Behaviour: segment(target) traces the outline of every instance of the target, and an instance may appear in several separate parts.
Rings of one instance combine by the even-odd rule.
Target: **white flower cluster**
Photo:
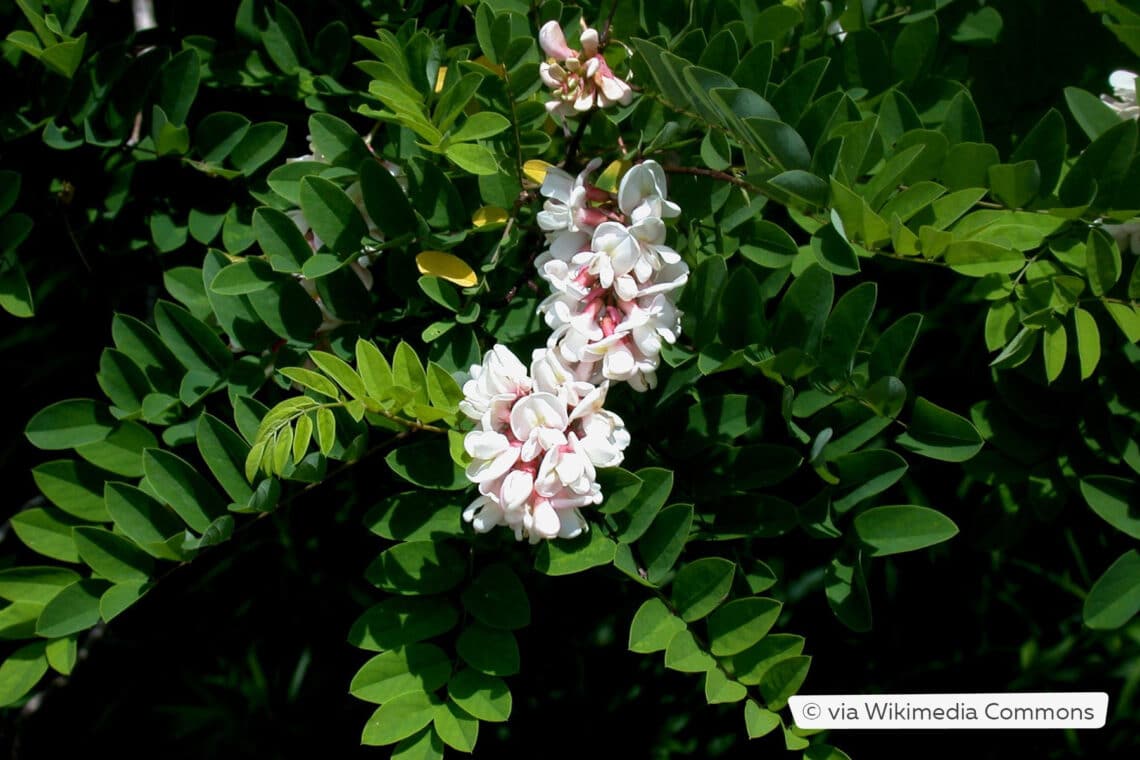
[[[526,537],[533,544],[543,539],[574,538],[589,529],[578,508],[602,503],[602,492],[596,480],[596,468],[619,466],[630,438],[620,417],[602,408],[609,383],[598,386],[574,378],[553,353],[545,349],[535,350],[529,370],[507,347],[498,344],[484,356],[483,364],[472,366],[459,409],[478,424],[464,439],[465,450],[472,458],[466,476],[478,486],[480,496],[465,509],[462,517],[481,533],[503,524],[511,529],[519,541]]]
[[[547,109],[554,117],[574,116],[596,107],[603,108],[618,103],[626,105],[632,100],[632,90],[628,83],[614,75],[599,49],[599,34],[595,29],[587,27],[583,19],[580,38],[581,52],[568,47],[562,28],[557,21],[549,21],[540,29],[539,40],[547,59],[540,67],[540,78],[550,88],[553,98],[545,104]]]
[[[1127,70],[1116,70],[1109,76],[1109,83],[1113,87],[1115,98],[1103,94],[1100,99],[1111,108],[1123,119],[1135,119],[1140,118],[1140,106],[1137,102],[1137,92],[1136,88],[1137,74]]]
[[[665,218],[677,217],[681,209],[667,198],[665,172],[656,161],[646,161],[631,168],[623,177],[616,197],[590,184],[587,177],[600,164],[595,159],[576,178],[555,167],[548,168],[541,191],[547,199],[537,221],[546,234],[548,248],[535,260],[540,274],[552,287],[553,293],[538,306],[552,332],[547,345],[570,368],[576,378],[594,383],[604,380],[624,381],[640,392],[655,387],[662,343],[674,343],[680,331],[680,313],[672,300],[676,291],[688,281],[689,269],[677,252],[666,244]]]

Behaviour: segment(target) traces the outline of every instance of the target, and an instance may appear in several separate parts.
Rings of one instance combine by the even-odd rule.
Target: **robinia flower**
[[[1100,99],[1116,112],[1122,119],[1135,119],[1140,118],[1140,106],[1138,106],[1136,88],[1137,74],[1127,70],[1117,70],[1110,75],[1109,82],[1114,91],[1114,98],[1103,94]]]
[[[547,346],[578,380],[597,384],[605,380],[628,382],[638,392],[654,387],[663,344],[675,342],[680,332],[680,314],[673,302],[674,292],[686,284],[690,270],[677,252],[667,244],[665,219],[679,216],[681,208],[667,197],[666,174],[660,165],[651,159],[627,170],[615,195],[592,186],[588,179],[594,163],[575,179],[560,170],[549,170],[541,192],[549,198],[539,220],[547,236],[548,247],[535,261],[540,275],[551,285],[553,293],[538,306],[552,332]]]
[[[568,47],[561,25],[556,21],[547,22],[539,31],[539,42],[548,59],[540,65],[540,76],[554,97],[546,105],[547,110],[555,117],[573,116],[590,110],[595,107],[602,108],[618,103],[625,105],[632,100],[632,91],[629,84],[615,75],[599,50],[599,35],[595,29],[587,27],[583,19],[580,38],[581,52]]]
[[[501,525],[511,528],[518,540],[527,539],[532,543],[557,537],[572,538],[589,529],[578,508],[602,503],[602,491],[596,480],[597,468],[618,466],[631,439],[620,417],[603,409],[608,383],[597,386],[577,379],[548,349],[535,350],[529,371],[506,346],[496,345],[479,365],[471,367],[460,410],[478,425],[464,437],[464,447],[471,459],[466,475],[479,489],[479,497],[464,510],[463,517],[480,533]]]

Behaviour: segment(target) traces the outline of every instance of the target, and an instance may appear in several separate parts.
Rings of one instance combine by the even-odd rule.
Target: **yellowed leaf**
[[[439,277],[462,287],[474,286],[478,281],[477,275],[469,265],[461,259],[449,253],[437,251],[424,251],[417,255],[416,260],[417,266],[420,272],[425,275]]]
[[[544,182],[548,169],[552,168],[552,165],[544,161],[535,159],[536,160],[529,160],[524,163],[523,170],[524,174],[530,179],[540,185]]]
[[[448,70],[448,66],[440,66],[438,70],[436,79],[434,85],[434,92],[439,93],[442,91]]]
[[[475,228],[481,228],[505,224],[509,217],[508,213],[505,209],[495,206],[484,206],[475,212],[472,218],[472,221]]]
[[[618,191],[621,178],[630,167],[631,165],[629,161],[615,160],[609,164],[599,177],[595,184],[598,188],[608,192],[615,193]]]

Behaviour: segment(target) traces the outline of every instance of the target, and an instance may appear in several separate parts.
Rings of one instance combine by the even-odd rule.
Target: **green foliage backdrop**
[[[878,757],[904,743],[927,756],[1128,757],[1140,749],[1136,686],[1140,678],[1140,221],[1140,159],[1134,74],[1140,49],[1140,4],[1129,2],[716,0],[243,2],[211,6],[135,3],[0,1],[9,105],[0,116],[0,299],[5,377],[3,460],[9,489],[0,557],[0,743],[17,758],[93,750],[167,756],[546,755]],[[607,321],[635,300],[621,296],[593,326],[646,364],[623,374],[615,350],[575,379],[609,389],[585,402],[559,380],[559,437],[607,427],[610,461],[587,467],[592,503],[543,534],[538,498],[516,536],[494,527],[482,480],[494,418],[472,413],[479,376],[511,379],[514,410],[543,397],[541,349],[560,349],[552,270],[560,235],[584,234],[583,255],[618,226],[657,276],[684,288],[636,296],[657,322],[633,339]],[[806,731],[794,726],[786,701],[796,693],[1005,691],[1108,691],[1109,725],[1101,731],[899,733]],[[573,273],[595,299],[625,272],[599,258]],[[561,169],[578,178],[578,201],[555,197]],[[497,345],[513,350],[525,381],[498,365]],[[567,32],[569,53],[552,53],[551,21]],[[632,177],[651,186],[627,209]],[[528,440],[510,411],[511,446]],[[548,223],[570,207],[570,230]],[[573,94],[599,92],[576,111]]]

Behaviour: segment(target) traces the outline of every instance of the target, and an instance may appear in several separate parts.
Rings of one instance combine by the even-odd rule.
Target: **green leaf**
[[[366,514],[363,522],[372,532],[389,539],[405,541],[436,539],[463,534],[462,505],[456,496],[450,493],[435,493],[420,491],[410,491],[387,497],[381,501]]]
[[[873,313],[877,295],[877,286],[869,281],[854,287],[839,299],[826,322],[823,334],[819,359],[821,365],[833,378],[845,378],[850,375],[865,330]]]
[[[849,562],[837,556],[825,570],[824,585],[829,606],[842,623],[852,630],[858,632],[865,632],[871,629],[871,610],[869,594],[862,566],[859,561]]]
[[[348,364],[335,355],[320,351],[309,351],[309,357],[318,368],[334,380],[353,398],[363,400],[368,398],[368,392],[362,379]]]
[[[649,582],[658,585],[670,570],[684,548],[693,522],[693,506],[688,504],[675,504],[661,510],[637,545],[638,550],[644,564]]]
[[[908,469],[908,465],[905,459],[893,451],[882,449],[870,449],[843,455],[833,460],[839,475],[841,488],[848,490],[832,502],[833,509],[842,514],[869,497],[882,492],[901,479]]]
[[[47,643],[45,652],[49,665],[61,675],[70,675],[78,658],[77,635],[52,640]]]
[[[682,619],[688,623],[703,618],[714,610],[722,603],[729,593],[735,573],[735,563],[722,558],[712,557],[696,560],[680,570],[673,582],[672,591],[673,605]]]
[[[100,599],[100,615],[104,621],[109,622],[121,614],[145,595],[150,586],[144,582],[128,582],[126,583],[119,583],[106,590]]]
[[[41,606],[46,604],[64,588],[79,580],[80,576],[70,569],[50,566],[20,566],[0,570],[0,598],[15,602],[33,603]]]
[[[183,524],[173,513],[145,492],[127,484],[110,482],[105,485],[104,496],[108,512],[114,521],[116,527],[125,536],[155,556],[168,559],[180,558],[159,547],[174,537],[181,537],[184,532]]]
[[[57,638],[88,629],[100,621],[99,600],[104,591],[111,586],[106,581],[91,579],[78,581],[64,588],[46,605],[37,622],[36,631],[37,635],[47,638]]]
[[[1056,109],[1050,109],[1022,140],[1014,151],[1010,159],[1014,164],[1034,159],[1038,165],[1040,178],[1040,193],[1046,195],[1052,192],[1056,187],[1068,148],[1067,132],[1064,119]]]
[[[1109,302],[1104,302],[1104,306],[1129,342],[1134,343],[1140,341],[1140,315],[1135,307],[1128,304]]]
[[[73,77],[81,62],[86,42],[87,34],[85,33],[76,39],[62,42],[46,47],[39,57],[41,62],[49,69],[69,79]]]
[[[450,135],[450,139],[453,143],[470,142],[490,137],[504,131],[510,127],[510,121],[500,114],[489,111],[481,111],[469,116],[459,128]]]
[[[247,503],[253,494],[253,490],[244,476],[244,464],[250,448],[238,433],[217,418],[204,413],[198,420],[196,439],[198,449],[210,471],[232,501],[241,504]]]
[[[794,695],[802,685],[807,675],[811,662],[811,657],[799,655],[775,663],[764,673],[759,685],[760,691],[769,707],[775,710],[781,709],[786,705],[788,697]]]
[[[392,372],[388,363],[373,342],[358,338],[355,348],[357,367],[370,397],[379,402],[387,398],[389,389],[393,386]]]
[[[417,231],[416,216],[404,190],[387,169],[373,160],[370,159],[361,164],[359,172],[363,202],[369,216],[386,236],[393,239]]]
[[[68,513],[82,520],[94,522],[104,522],[110,520],[103,502],[102,491],[105,474],[85,462],[74,460],[56,460],[39,465],[31,471],[37,486],[48,500]]]
[[[1115,241],[1101,229],[1094,228],[1090,230],[1086,248],[1086,269],[1090,288],[1095,295],[1102,296],[1108,293],[1120,277],[1122,269],[1121,253]]]
[[[882,332],[871,351],[871,355],[868,366],[872,378],[877,379],[881,377],[897,377],[903,374],[903,368],[922,327],[922,314],[912,313],[903,317]]]
[[[884,556],[921,549],[946,541],[958,533],[958,528],[948,517],[933,509],[912,505],[896,505],[875,507],[856,516],[854,523],[855,535],[871,549],[870,556]]]
[[[460,707],[454,703],[449,702],[437,708],[433,721],[433,727],[445,744],[459,751],[468,753],[473,752],[477,740],[479,723],[476,719],[469,715]]]
[[[657,598],[650,598],[643,603],[632,620],[629,634],[628,647],[633,652],[646,654],[665,650],[675,635],[686,628],[684,622],[670,611],[663,601]]]
[[[230,163],[245,174],[250,175],[276,155],[284,145],[287,137],[287,127],[279,122],[261,122],[253,125],[229,155]]]
[[[746,703],[744,713],[746,728],[749,739],[756,739],[766,735],[780,725],[781,721],[778,714],[761,707],[753,700],[749,699]]]
[[[348,635],[348,641],[356,647],[377,652],[394,649],[437,636],[450,630],[459,622],[459,612],[451,605],[437,598],[403,597],[392,597],[370,608],[354,622]]]
[[[775,349],[798,347],[812,356],[818,352],[828,315],[832,309],[834,294],[834,282],[831,274],[818,265],[812,265],[803,271],[793,282],[783,297],[777,310],[771,342]]]
[[[46,642],[33,642],[15,650],[0,666],[0,707],[10,706],[26,695],[39,681],[48,670],[48,661],[45,655]]]
[[[1012,164],[999,164],[990,166],[988,170],[988,184],[996,198],[1009,207],[1018,208],[1025,206],[1035,197],[1041,187],[1041,172],[1036,161],[1025,161]]]
[[[974,240],[951,242],[946,249],[944,258],[947,265],[957,273],[972,277],[983,277],[990,274],[1011,274],[1022,268],[1025,263],[1025,256],[1020,252],[1000,245]]]
[[[1103,475],[1094,475],[1082,479],[1080,483],[1080,491],[1086,502],[1099,516],[1118,530],[1134,538],[1140,539],[1140,510],[1137,506],[1140,502],[1137,497],[1140,493],[1140,489],[1134,481],[1118,477]]]
[[[426,384],[429,398],[433,407],[446,411],[450,414],[454,414],[458,411],[459,403],[463,400],[464,396],[461,388],[451,374],[434,362],[428,362]]]
[[[314,113],[309,118],[308,125],[313,149],[324,158],[326,162],[332,165],[356,169],[364,159],[371,158],[368,149],[359,135],[349,124],[331,114],[323,113]]]
[[[705,673],[705,693],[706,701],[710,704],[734,703],[743,700],[747,695],[747,690],[745,686],[729,678],[720,668],[713,668]]]
[[[71,529],[82,522],[54,508],[49,507],[24,510],[13,516],[10,521],[15,533],[28,548],[42,555],[65,562],[78,562],[79,559],[71,533]]]
[[[1067,356],[1067,335],[1063,325],[1055,316],[1051,316],[1044,328],[1043,347],[1044,361],[1047,381],[1051,383],[1059,377],[1063,369]]]
[[[617,544],[596,530],[590,530],[575,538],[542,542],[536,553],[535,569],[546,575],[555,576],[567,575],[584,571],[594,567],[610,564],[614,560]]]
[[[489,150],[481,145],[468,143],[457,143],[449,146],[445,152],[446,157],[462,169],[472,174],[479,175],[492,175],[499,172],[499,166],[494,154]]]
[[[906,432],[895,440],[902,446],[920,455],[948,462],[961,462],[970,459],[982,448],[983,438],[969,421],[920,397],[916,401]]]
[[[832,223],[824,226],[813,235],[811,242],[811,249],[818,263],[829,272],[843,276],[857,273],[860,269],[855,250],[847,240],[837,211],[833,209],[831,213]]]
[[[219,163],[225,159],[243,139],[250,129],[251,122],[242,114],[222,111],[210,114],[201,120],[195,131],[194,143],[203,161],[214,163]]]
[[[25,434],[31,443],[40,449],[53,450],[67,449],[102,440],[110,434],[115,423],[105,405],[86,399],[73,399],[55,403],[45,408],[32,417],[25,429]]]
[[[197,93],[199,83],[200,61],[197,53],[193,48],[188,48],[173,56],[162,68],[159,73],[156,103],[166,115],[171,124],[179,126],[184,124],[193,101]]]
[[[367,568],[365,576],[372,584],[386,591],[406,595],[418,595],[442,593],[452,588],[462,580],[466,573],[466,562],[461,554],[449,544],[429,541],[415,541],[396,545],[382,553]]]
[[[229,265],[220,270],[210,283],[209,288],[215,293],[222,295],[243,295],[263,290],[269,287],[276,281],[277,277],[270,265],[257,259],[250,258]]]
[[[367,227],[356,205],[339,186],[328,180],[317,176],[306,176],[300,182],[299,202],[304,216],[316,234],[331,251],[339,256],[353,254],[361,250],[361,241],[368,233]]]
[[[173,508],[176,513],[194,530],[200,533],[204,532],[216,518],[226,513],[225,504],[220,496],[200,473],[186,461],[175,455],[159,449],[149,449],[144,452],[143,466],[147,481],[159,497]]]
[[[447,442],[442,436],[436,436],[431,439],[398,447],[384,458],[389,467],[404,480],[425,488],[445,490],[462,490],[470,485],[463,471],[451,459]]]
[[[713,612],[708,618],[707,625],[711,653],[717,656],[730,656],[742,652],[760,641],[776,623],[782,608],[782,603],[772,599],[757,597],[750,597],[731,601]]]
[[[506,722],[512,711],[512,697],[507,685],[502,679],[482,673],[466,667],[452,677],[447,686],[449,698],[477,719],[490,722]]]
[[[400,741],[394,748],[391,756],[393,760],[444,760],[444,744],[430,724],[415,734]]]
[[[268,207],[260,207],[254,211],[252,218],[252,227],[256,240],[267,258],[271,267],[277,272],[299,273],[305,263],[313,254],[312,248],[295,223],[284,212]]]
[[[513,675],[519,671],[520,661],[517,640],[511,632],[487,627],[477,622],[466,627],[457,640],[456,647],[459,656],[471,667],[487,675],[503,677]]]
[[[673,471],[662,468],[644,468],[634,475],[640,482],[639,488],[624,510],[613,513],[611,518],[615,536],[620,543],[625,544],[631,543],[641,538],[648,529],[666,502],[672,489],[674,477]]]
[[[1096,96],[1082,89],[1074,87],[1065,87],[1064,92],[1065,99],[1075,120],[1090,140],[1096,140],[1105,132],[1120,123],[1120,119],[1114,111]]]
[[[102,528],[82,526],[74,529],[73,535],[80,558],[84,562],[88,564],[97,575],[115,582],[145,582],[150,579],[154,566],[152,559],[132,542]]]
[[[355,675],[350,685],[350,692],[359,699],[379,704],[410,692],[431,692],[446,683],[451,673],[451,660],[443,650],[432,644],[415,643],[402,648],[384,652],[371,658]]]
[[[413,735],[432,722],[436,710],[441,703],[439,699],[422,691],[403,694],[380,706],[366,724],[362,736],[362,744],[376,746],[391,744]]]
[[[697,673],[704,673],[716,667],[716,660],[707,652],[703,650],[691,631],[685,629],[676,633],[670,641],[665,652],[665,667],[682,672]]]
[[[0,611],[0,639],[22,639],[35,637],[35,625],[45,605],[31,602],[17,602],[4,606]]]
[[[1082,613],[1085,624],[1094,629],[1107,630],[1119,628],[1133,619],[1140,610],[1140,554],[1134,549],[1130,549],[1120,556],[1095,583],[1085,600]]]
[[[1137,143],[1137,124],[1130,119],[1119,123],[1102,134],[1084,151],[1063,179],[1058,194],[1063,205],[1075,207],[1093,203],[1099,206],[1109,205],[1116,194],[1132,160]]]
[[[490,627],[510,630],[526,627],[530,621],[530,604],[524,587],[516,574],[505,563],[495,563],[485,568],[462,594],[463,607],[476,619]]]
[[[767,670],[776,663],[798,655],[802,652],[805,638],[792,634],[771,634],[740,654],[734,656],[732,660],[733,668],[737,680],[746,685],[756,685],[760,683]]]
[[[162,301],[157,304],[154,311],[156,327],[162,339],[177,359],[186,369],[210,375],[224,375],[233,361],[231,352],[212,329],[181,307],[169,302]]]
[[[1079,359],[1081,380],[1085,380],[1092,376],[1101,358],[1101,340],[1097,323],[1091,314],[1077,306],[1073,311],[1077,350]]]
[[[314,391],[330,399],[337,400],[341,399],[339,390],[335,384],[324,375],[301,367],[285,367],[280,370],[281,374],[293,381],[304,388]]]

